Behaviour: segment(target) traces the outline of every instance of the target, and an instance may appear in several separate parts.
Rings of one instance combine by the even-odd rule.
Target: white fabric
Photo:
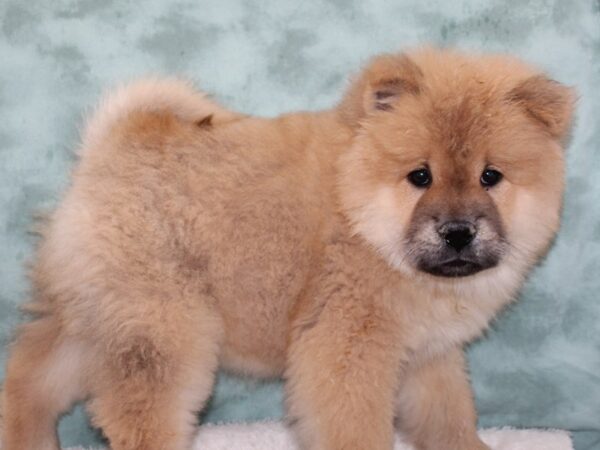
[[[201,427],[194,443],[193,450],[298,450],[289,431],[279,422],[264,422],[247,424],[205,425]],[[493,450],[574,450],[568,432],[559,430],[518,430],[505,428],[482,430],[479,435]],[[398,436],[394,450],[410,450],[413,448],[405,443]],[[72,448],[71,450],[84,450],[81,448]]]

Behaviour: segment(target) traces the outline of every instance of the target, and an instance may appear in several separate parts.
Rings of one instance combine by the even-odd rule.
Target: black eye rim
[[[418,188],[425,188],[432,184],[432,178],[431,173],[428,167],[421,167],[423,168],[416,169],[410,172],[407,176],[408,181],[414,186]]]
[[[492,187],[498,184],[503,178],[503,174],[496,169],[490,167],[486,167],[482,173],[480,178],[480,182],[482,186],[487,188]]]

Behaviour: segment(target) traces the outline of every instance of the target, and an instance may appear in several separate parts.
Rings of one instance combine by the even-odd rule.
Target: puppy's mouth
[[[458,257],[456,258],[450,259],[435,265],[427,266],[422,266],[421,269],[422,270],[436,276],[451,277],[463,277],[475,274],[486,268],[481,264],[475,261],[474,261]]]
[[[462,230],[451,230],[446,237],[436,230],[431,230],[432,227],[417,229],[416,237],[409,235],[408,240],[404,242],[404,248],[408,255],[408,263],[419,271],[438,277],[454,278],[467,277],[497,266],[501,261],[507,245],[507,241],[501,237],[500,233],[484,229],[476,232],[469,231],[469,239],[466,239]]]

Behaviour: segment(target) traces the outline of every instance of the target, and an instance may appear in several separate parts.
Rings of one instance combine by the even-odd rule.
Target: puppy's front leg
[[[405,432],[419,450],[490,450],[479,438],[476,426],[477,419],[471,390],[465,370],[464,356],[462,349],[456,349],[445,355],[426,362],[416,367],[408,369],[403,377],[399,392],[397,410],[399,428]]]
[[[286,376],[287,400],[290,419],[303,449],[318,450],[392,450],[394,431],[393,427],[394,401],[398,370],[396,345],[389,317],[373,302],[344,295],[346,290],[341,287],[327,303],[313,323],[304,324],[293,337],[289,350],[289,362]]]

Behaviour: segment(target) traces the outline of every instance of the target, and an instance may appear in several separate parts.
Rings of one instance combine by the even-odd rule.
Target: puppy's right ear
[[[398,55],[383,55],[376,58],[372,61],[352,84],[339,107],[343,118],[352,125],[357,124],[362,118],[375,111],[386,111],[394,109],[396,101],[403,95],[417,95],[420,91],[420,87],[423,74],[420,68],[405,54]]]
[[[577,97],[574,90],[543,75],[535,75],[523,81],[508,93],[508,100],[519,105],[528,115],[547,130],[553,138],[564,139],[570,128]]]

